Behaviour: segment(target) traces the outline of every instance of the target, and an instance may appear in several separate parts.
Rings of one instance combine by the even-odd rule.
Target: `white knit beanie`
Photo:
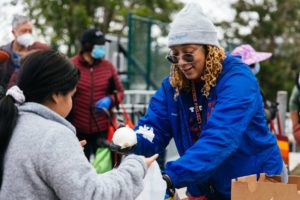
[[[220,47],[217,37],[217,32],[215,27],[213,23],[209,20],[207,16],[205,16],[201,8],[198,4],[194,3],[188,3],[177,15],[173,21],[170,26],[170,30],[168,36],[168,47],[179,45],[188,44],[207,44],[216,46]]]

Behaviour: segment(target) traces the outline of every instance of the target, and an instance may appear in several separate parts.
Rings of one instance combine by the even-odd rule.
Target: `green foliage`
[[[274,56],[269,60],[261,63],[261,71],[258,75],[259,82],[265,93],[267,98],[275,100],[277,90],[284,90],[291,92],[295,77],[296,72],[300,70],[300,24],[300,4],[299,0],[263,0],[259,1],[249,0],[241,0],[232,5],[232,8],[236,10],[236,16],[234,22],[227,23],[225,22],[221,24],[225,31],[225,40],[230,44],[238,45],[245,43],[251,44],[257,51],[263,51],[272,52]],[[243,29],[252,27],[251,31],[247,34],[243,34]]]
[[[79,51],[80,45],[79,40],[82,33],[86,28],[93,27],[99,28],[101,30],[105,33],[109,33],[124,34],[124,30],[126,26],[128,12],[141,16],[146,16],[166,22],[170,22],[170,15],[181,7],[181,3],[170,0],[100,0],[49,0],[45,1],[39,0],[22,0],[32,19],[36,19],[35,24],[42,32],[44,34],[51,37],[51,42],[55,47],[63,44],[68,46],[67,53],[68,55],[72,55]],[[49,33],[46,29],[51,26],[53,30]]]

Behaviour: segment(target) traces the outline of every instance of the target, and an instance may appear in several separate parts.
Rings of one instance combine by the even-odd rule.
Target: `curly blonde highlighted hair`
[[[208,97],[211,88],[215,86],[216,84],[217,79],[222,70],[222,63],[225,58],[225,53],[223,49],[215,46],[210,45],[206,45],[206,56],[205,69],[203,75],[199,78],[204,81],[204,85],[202,89],[203,95],[207,97]],[[174,98],[176,98],[179,94],[180,90],[187,91],[187,92],[191,90],[191,81],[187,79],[178,67],[178,65],[173,64],[171,65],[170,74],[170,81],[171,85],[175,88],[175,93]]]

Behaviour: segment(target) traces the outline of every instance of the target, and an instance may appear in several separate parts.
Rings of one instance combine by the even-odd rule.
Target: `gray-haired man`
[[[13,85],[14,85],[20,66],[20,59],[29,53],[34,50],[41,49],[45,49],[49,48],[47,45],[39,42],[35,42],[32,35],[33,29],[33,25],[31,21],[27,16],[19,15],[15,15],[12,22],[12,33],[14,37],[13,41],[5,45],[0,47],[0,50],[6,51],[9,55],[9,59],[5,62],[0,65],[0,95],[4,93],[6,89]]]

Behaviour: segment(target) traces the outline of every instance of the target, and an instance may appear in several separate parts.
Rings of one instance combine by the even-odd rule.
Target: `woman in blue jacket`
[[[168,37],[168,44],[170,52],[167,58],[171,63],[170,76],[164,79],[161,86],[151,100],[147,113],[139,122],[136,128],[138,141],[135,149],[135,153],[149,156],[162,151],[166,148],[170,140],[174,138],[180,158],[166,164],[164,177],[170,187],[180,188],[187,187],[188,196],[205,196],[210,200],[230,199],[231,179],[251,174],[266,173],[270,175],[281,174],[287,175],[283,167],[283,163],[276,140],[267,127],[264,112],[262,98],[257,80],[247,65],[238,58],[224,53],[217,40],[217,33],[213,24],[196,4],[188,4],[177,16],[171,25]]]

